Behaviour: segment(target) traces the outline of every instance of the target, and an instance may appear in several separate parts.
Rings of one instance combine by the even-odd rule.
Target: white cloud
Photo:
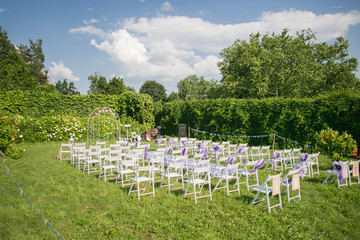
[[[51,61],[52,66],[49,67],[49,76],[50,82],[54,83],[58,81],[58,80],[62,80],[66,79],[69,81],[78,81],[80,80],[78,77],[74,76],[72,70],[68,69],[70,68],[65,67],[62,61],[58,62],[60,63],[52,62]]]
[[[90,24],[97,23],[98,21],[99,20],[93,18],[89,20],[84,20],[83,23],[87,25]]]
[[[294,34],[298,31],[310,28],[315,32],[319,41],[327,41],[346,34],[350,26],[360,24],[360,12],[354,11],[343,13],[317,15],[313,12],[290,9],[285,11],[275,12],[265,12],[256,21],[243,23],[229,24],[217,24],[206,21],[200,18],[192,18],[185,16],[174,16],[147,18],[129,18],[122,22],[120,28],[111,32],[105,32],[99,28],[89,26],[71,29],[71,33],[91,34],[98,38],[90,41],[91,45],[107,53],[114,63],[118,65],[125,80],[134,80],[141,81],[151,79],[162,81],[177,81],[191,74],[220,79],[220,73],[216,63],[220,61],[218,54],[222,49],[231,45],[237,39],[248,40],[250,34],[258,32],[262,34],[274,32],[278,34],[285,28],[291,29],[290,34]]]
[[[174,9],[173,8],[172,5],[168,2],[164,2],[161,7],[161,10],[165,11],[169,11]]]

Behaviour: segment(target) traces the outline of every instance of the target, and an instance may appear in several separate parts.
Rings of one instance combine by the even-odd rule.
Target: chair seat
[[[102,166],[101,167],[101,168],[106,169],[113,169],[117,167],[114,165],[104,165]]]
[[[169,172],[171,173],[164,173],[163,176],[167,178],[181,177],[182,175],[178,173],[174,172]]]
[[[137,178],[132,177],[128,179],[131,181],[142,182],[148,181],[152,181],[152,179],[148,177],[144,176],[141,176]]]
[[[269,193],[270,191],[271,193],[272,189],[271,187],[266,187],[262,185],[261,185],[259,186],[258,186],[250,188],[250,189],[261,193],[266,194],[266,188]]]
[[[190,180],[192,184],[206,184],[209,182],[199,178],[197,178],[193,180]]]

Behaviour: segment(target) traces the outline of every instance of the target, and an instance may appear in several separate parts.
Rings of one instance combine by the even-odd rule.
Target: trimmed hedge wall
[[[132,118],[141,123],[154,123],[153,108],[153,101],[149,95],[127,92],[121,95],[74,95],[74,96],[51,93],[40,91],[9,91],[0,94],[0,110],[3,115],[15,114],[37,118],[45,116],[57,116],[61,115],[83,117],[88,117],[92,111],[99,107],[109,107],[113,109],[121,116],[127,116]]]
[[[234,136],[245,135],[250,136],[257,135],[276,134],[299,142],[303,144],[311,144],[315,145],[315,133],[320,131],[328,127],[335,129],[341,132],[346,131],[352,135],[359,144],[360,140],[360,96],[349,93],[336,93],[338,94],[327,95],[312,99],[293,99],[273,98],[261,100],[255,99],[223,99],[199,101],[179,101],[167,103],[162,107],[161,111],[157,111],[156,115],[157,125],[161,120],[162,130],[163,134],[172,135],[178,135],[178,124],[183,123],[192,128],[207,132]],[[191,136],[199,137],[194,131]],[[270,143],[270,138],[265,140]]]

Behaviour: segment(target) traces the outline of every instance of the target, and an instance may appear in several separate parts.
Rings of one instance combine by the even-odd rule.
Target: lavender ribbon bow
[[[184,149],[182,151],[182,156],[186,155],[187,153],[187,148],[185,146]]]
[[[277,151],[275,151],[272,156],[271,159],[277,159],[280,155],[281,154]]]
[[[201,142],[200,141],[197,145],[198,149],[200,150],[204,148],[204,144]]]
[[[174,142],[174,139],[169,139],[168,142],[170,146],[172,146]]]
[[[239,148],[238,153],[241,155],[242,154],[244,150],[244,146],[243,146]]]
[[[250,173],[252,173],[257,170],[257,169],[262,167],[264,163],[264,162],[263,158],[262,160],[258,160],[254,167]]]
[[[150,148],[150,144],[146,145],[145,148],[144,159],[148,159],[148,149]]]
[[[162,142],[162,139],[160,138],[158,140],[157,138],[157,143],[159,146]]]
[[[123,146],[127,146],[128,145],[128,141],[125,141],[123,144]]]
[[[336,170],[338,174],[338,178],[342,184],[343,180],[344,181],[343,175],[343,171],[342,170],[345,166],[345,164],[340,162],[334,161],[332,165],[335,170]]]
[[[208,157],[208,152],[205,148],[203,152],[204,152],[204,153],[201,159],[202,160],[203,160]]]
[[[223,165],[226,166],[229,164],[232,164],[234,160],[234,157],[236,156],[232,155],[228,157],[227,162]]]
[[[185,147],[188,145],[188,141],[186,140],[185,140],[182,142]]]
[[[301,164],[305,162],[308,158],[308,154],[306,152],[305,154],[301,154],[299,158]]]
[[[138,147],[139,142],[138,140],[135,144],[135,149],[139,148]]]

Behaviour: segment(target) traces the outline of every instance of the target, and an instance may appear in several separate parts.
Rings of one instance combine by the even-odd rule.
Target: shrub
[[[348,157],[352,156],[356,156],[357,152],[357,146],[356,142],[351,135],[346,132],[339,134],[339,132],[329,128],[326,129],[317,134],[318,142],[318,146],[321,152],[331,157],[335,160],[343,160]]]

